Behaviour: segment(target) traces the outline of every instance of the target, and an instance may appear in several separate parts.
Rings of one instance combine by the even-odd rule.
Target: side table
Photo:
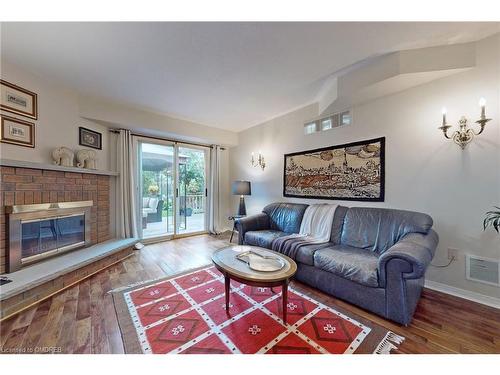
[[[230,242],[232,242],[233,236],[236,229],[236,221],[241,218],[245,217],[245,215],[235,215],[233,216],[229,216],[228,219],[233,221],[233,225],[231,233]]]

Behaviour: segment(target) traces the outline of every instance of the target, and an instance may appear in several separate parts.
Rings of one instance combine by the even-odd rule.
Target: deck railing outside
[[[204,194],[200,194],[196,195],[187,195],[186,198],[186,206],[187,208],[191,208],[193,211],[193,213],[202,213],[204,212],[205,202],[205,198],[206,198]]]

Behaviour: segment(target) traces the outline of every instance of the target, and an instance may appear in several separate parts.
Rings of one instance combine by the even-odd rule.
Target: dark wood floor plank
[[[24,340],[22,346],[28,348],[35,348],[36,344],[38,343],[43,332],[43,328],[46,324],[49,311],[52,303],[52,298],[39,304],[34,307],[35,313],[28,329]],[[29,312],[27,310],[25,313],[19,314],[22,315]]]
[[[91,310],[91,322],[92,326],[91,335],[91,341],[92,353],[110,353],[110,348],[105,328],[106,321],[105,316],[105,312],[103,306],[104,292],[102,286],[102,282],[107,272],[100,272],[90,279],[91,283],[91,304],[90,302]]]
[[[46,323],[42,329],[41,335],[36,347],[40,348],[44,351],[44,348],[53,347],[57,346],[57,342],[60,324],[61,319],[64,311],[64,307],[68,290],[65,290],[60,293],[56,295],[51,298],[51,303],[49,311],[47,316]]]
[[[76,319],[81,320],[90,317],[90,279],[86,279],[78,284],[77,286],[79,290],[78,295],[77,310]]]
[[[75,329],[76,333],[73,353],[82,354],[89,354],[92,352],[91,345],[91,341],[92,321],[90,316],[76,321],[76,327]]]
[[[0,347],[3,347],[8,338],[13,326],[17,320],[14,316],[13,318],[0,322]]]
[[[26,312],[26,314],[19,314],[15,319],[14,323],[11,327],[11,330],[5,343],[4,348],[10,348],[10,353],[17,353],[16,349],[19,349],[19,353],[23,353],[23,349],[28,350],[30,349],[23,345],[29,326],[37,310],[33,308]]]
[[[67,352],[72,353],[74,350],[74,339],[76,332],[76,327],[75,323],[77,319],[78,298],[79,292],[78,285],[67,290],[66,299],[63,309],[56,345],[61,348],[63,352]]]
[[[211,263],[211,254],[217,249],[228,245],[229,235],[215,236],[204,235],[175,240],[146,246],[129,258],[99,273],[69,289],[23,312],[0,324],[0,344],[4,348],[36,347],[42,345],[61,346],[63,352],[84,353],[123,353],[124,349],[111,295],[107,293],[112,289],[184,271]],[[412,323],[407,327],[396,324],[336,298],[328,297],[330,302],[345,311],[350,312],[405,337],[405,341],[394,353],[500,353],[500,310],[428,289],[424,289]],[[296,282],[296,288],[303,288],[315,297],[328,298],[322,293]]]

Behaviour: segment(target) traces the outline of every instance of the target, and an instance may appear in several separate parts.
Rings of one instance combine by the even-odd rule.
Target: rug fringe
[[[398,335],[393,332],[389,331],[385,336],[384,338],[377,347],[373,353],[376,354],[390,354],[391,350],[393,349],[397,349],[398,345],[402,344],[405,339],[403,336]]]

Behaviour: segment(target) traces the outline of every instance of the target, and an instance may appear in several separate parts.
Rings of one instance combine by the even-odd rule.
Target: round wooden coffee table
[[[259,287],[267,287],[272,288],[278,286],[282,286],[283,317],[283,321],[286,325],[287,299],[288,283],[297,271],[297,264],[290,258],[282,254],[256,246],[234,245],[216,251],[212,256],[212,260],[216,268],[224,275],[225,281],[225,292],[226,312],[229,312],[230,282],[231,279],[247,285]],[[285,263],[284,267],[277,271],[266,272],[256,271],[250,268],[248,264],[236,258],[237,255],[247,251],[251,251],[266,256],[272,256],[280,258]]]

